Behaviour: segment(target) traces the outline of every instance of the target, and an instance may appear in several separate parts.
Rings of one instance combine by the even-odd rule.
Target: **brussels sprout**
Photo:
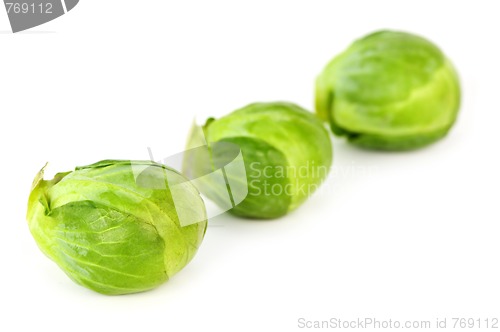
[[[114,295],[146,291],[159,285],[184,267],[194,256],[203,239],[207,224],[204,204],[197,190],[176,171],[154,162],[109,160],[82,167],[77,167],[74,172],[59,173],[51,180],[43,180],[43,168],[35,179],[29,199],[27,218],[30,230],[40,249],[51,259],[75,282],[103,294]],[[191,215],[192,221],[182,223],[179,218],[180,210],[184,210],[183,216]]]
[[[460,99],[460,88],[457,75],[452,65],[439,48],[424,38],[403,32],[379,31],[356,41],[345,51],[333,59],[318,77],[316,87],[316,111],[322,119],[329,122],[334,133],[343,136],[353,143],[368,148],[391,150],[403,150],[417,148],[432,143],[445,136],[454,123],[459,109]]]
[[[266,219],[279,217],[298,207],[311,194],[315,191],[328,174],[332,161],[332,148],[329,134],[320,120],[311,113],[294,104],[282,102],[256,103],[247,106],[219,119],[209,119],[203,127],[204,135],[210,150],[209,159],[199,155],[191,156],[184,164],[184,171],[190,179],[207,174],[207,167],[214,171],[223,166],[231,153],[229,146],[233,145],[241,149],[245,172],[242,177],[230,171],[225,171],[226,183],[222,185],[213,182],[205,185],[201,192],[222,207],[227,206],[227,192],[231,193],[232,208],[229,212],[244,217]],[[235,199],[234,187],[238,185],[245,187],[246,197],[240,202]],[[192,135],[187,147],[192,147],[191,142],[197,139],[197,135]]]

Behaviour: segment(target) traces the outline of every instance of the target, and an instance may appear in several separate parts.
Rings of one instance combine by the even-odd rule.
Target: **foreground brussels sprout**
[[[193,257],[202,241],[206,228],[205,206],[196,189],[177,172],[159,164],[147,161],[116,161],[110,160],[83,167],[77,167],[74,172],[59,173],[51,180],[43,180],[43,169],[35,179],[29,201],[27,218],[30,230],[40,249],[60,267],[75,282],[98,292],[111,295],[133,293],[149,290],[159,285],[184,267]]]
[[[309,112],[294,104],[282,102],[256,103],[247,106],[219,119],[209,119],[203,127],[203,132],[210,151],[209,159],[196,154],[184,161],[184,172],[191,178],[197,178],[221,168],[228,163],[226,159],[232,159],[230,150],[231,144],[241,150],[244,166],[242,174],[227,166],[224,175],[227,181],[220,183],[210,182],[199,190],[220,206],[227,207],[228,190],[231,195],[232,208],[230,212],[239,216],[264,219],[280,217],[299,206],[311,194],[315,191],[328,174],[332,161],[332,148],[329,134],[319,119]],[[197,139],[192,135],[189,142]],[[237,191],[244,192],[245,195],[238,194]],[[194,146],[188,142],[188,147]],[[240,190],[234,189],[239,186]]]
[[[379,31],[356,41],[345,51],[332,60],[317,79],[316,92],[316,109],[319,116],[330,123],[334,134],[345,136],[353,143],[368,148],[391,150],[401,150],[417,148],[433,142],[445,136],[454,123],[459,109],[460,97],[460,89],[457,75],[452,65],[439,48],[424,38],[403,32]]]

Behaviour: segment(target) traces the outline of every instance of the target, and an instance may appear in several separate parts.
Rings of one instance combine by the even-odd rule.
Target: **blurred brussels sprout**
[[[209,153],[205,155],[195,151],[184,163],[184,172],[190,179],[199,178],[210,172],[214,172],[220,169],[224,170],[224,181],[209,180],[199,188],[202,193],[222,207],[236,215],[244,217],[266,219],[280,217],[295,209],[315,191],[328,174],[332,161],[332,148],[329,134],[320,120],[311,113],[294,104],[281,102],[257,103],[247,106],[219,119],[209,119],[203,127],[203,133],[209,148]],[[237,159],[234,147],[241,151],[243,167],[243,173],[234,171]],[[199,135],[192,133],[187,147],[193,147],[192,142],[197,140]],[[231,169],[223,166],[230,165]],[[228,163],[234,159],[233,164]]]
[[[459,109],[460,99],[460,89],[458,77],[452,65],[438,47],[424,38],[404,32],[379,31],[356,41],[346,50],[331,61],[317,79],[316,92],[316,111],[322,119],[329,122],[334,133],[348,138],[352,143],[368,148],[391,150],[403,150],[417,148],[431,143],[445,136],[454,123]]]
[[[129,161],[107,160],[83,167],[77,167],[75,171],[57,174],[52,180],[43,180],[43,168],[35,179],[29,199],[27,218],[30,230],[40,249],[50,258],[75,282],[103,294],[114,295],[145,291],[160,285],[185,266],[194,256],[203,239],[207,224],[204,204],[197,190],[177,172],[160,164],[147,161]]]

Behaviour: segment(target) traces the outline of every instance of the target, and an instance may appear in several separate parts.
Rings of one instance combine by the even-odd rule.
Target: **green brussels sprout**
[[[315,191],[326,177],[330,169],[332,161],[332,147],[329,134],[320,120],[311,113],[294,104],[283,102],[251,104],[219,119],[209,119],[203,127],[203,133],[210,151],[208,158],[196,153],[184,161],[184,172],[190,179],[197,178],[221,168],[232,158],[231,145],[238,147],[241,152],[244,174],[227,169],[224,174],[226,181],[221,183],[209,182],[200,188],[201,192],[220,206],[226,207],[228,190],[231,196],[230,212],[235,215],[250,218],[267,219],[280,217],[295,209]],[[197,140],[199,135],[192,134],[187,147],[193,147],[192,141]]]
[[[418,148],[436,141],[445,136],[456,120],[460,102],[460,89],[458,77],[451,63],[436,45],[421,37],[403,32],[379,31],[356,41],[345,51],[333,59],[318,77],[316,87],[316,110],[319,117],[330,123],[332,131],[337,135],[346,136],[349,141],[362,147],[387,150],[404,150]]]
[[[82,167],[77,167],[75,171],[57,174],[52,180],[43,180],[43,168],[35,179],[29,199],[27,217],[29,228],[41,251],[58,264],[61,269],[75,282],[100,293],[114,295],[146,291],[160,285],[181,269],[192,259],[201,243],[207,226],[205,207],[197,189],[175,170],[153,162],[108,160]]]

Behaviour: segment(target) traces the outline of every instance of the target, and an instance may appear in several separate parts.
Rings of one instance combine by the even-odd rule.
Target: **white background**
[[[70,13],[50,23],[20,34],[11,34],[6,13],[0,9],[0,80],[1,208],[0,244],[1,330],[102,331],[291,331],[298,330],[298,319],[319,320],[373,317],[382,320],[432,320],[455,317],[500,318],[499,164],[499,36],[498,1],[165,1],[83,0]],[[460,73],[463,87],[463,104],[459,120],[447,138],[427,148],[407,153],[365,152],[334,138],[335,160],[331,176],[320,191],[295,212],[279,220],[259,222],[224,216],[212,220],[203,244],[194,260],[170,281],[154,291],[129,296],[107,297],[78,286],[38,250],[25,221],[26,204],[32,179],[47,160],[53,173],[108,158],[148,159],[147,146],[152,147],[157,157],[165,157],[182,150],[193,116],[219,116],[254,101],[290,100],[312,110],[315,77],[332,57],[361,35],[383,28],[400,29],[420,34],[436,42],[454,62]]]

